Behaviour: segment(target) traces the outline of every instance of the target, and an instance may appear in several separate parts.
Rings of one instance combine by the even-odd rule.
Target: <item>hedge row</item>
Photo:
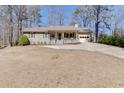
[[[124,47],[124,34],[123,36],[113,35],[115,36],[110,36],[103,34],[105,35],[101,35],[99,38],[99,43],[108,44],[106,45],[111,45],[115,46]]]

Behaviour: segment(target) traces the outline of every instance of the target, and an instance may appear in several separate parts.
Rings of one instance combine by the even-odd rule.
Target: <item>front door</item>
[[[63,44],[62,33],[58,33],[57,36],[58,34],[57,42],[55,43],[59,44]]]

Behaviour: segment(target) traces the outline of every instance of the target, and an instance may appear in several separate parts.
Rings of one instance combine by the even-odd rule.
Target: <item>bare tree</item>
[[[122,36],[124,32],[123,23],[124,25],[124,15],[123,17],[124,14],[122,9],[122,11],[120,10],[121,11],[116,11],[116,13],[113,13],[112,24],[112,35],[120,34],[118,35]]]
[[[42,16],[40,12],[41,12],[41,6],[28,6],[30,7],[28,13],[28,19],[30,23],[29,22],[30,26],[41,26],[41,18]]]
[[[1,11],[0,19],[1,17],[0,25],[1,23],[0,27],[1,29],[1,33],[2,37],[1,35],[2,39],[2,43],[3,45],[1,46],[7,45],[8,46],[12,46],[13,44],[13,17],[12,13],[13,15],[12,11],[13,13],[12,9],[13,11],[12,7],[14,6],[7,5],[5,6],[0,6],[1,8],[0,13]]]
[[[19,6],[15,5],[7,5],[5,6],[0,6],[0,21],[1,19],[0,24],[0,41],[2,44],[2,46],[11,46],[15,44],[21,34],[22,29],[23,27],[27,27],[30,26],[30,20],[32,21],[31,25],[32,24],[35,26],[40,26],[40,16],[41,18],[40,13],[40,6],[27,6],[23,5]]]
[[[110,6],[109,6],[95,5],[97,6],[92,6],[93,10],[93,13],[95,25],[95,36],[96,40],[94,41],[98,42],[98,38],[99,32],[100,24],[104,24],[106,27],[106,28],[110,29],[110,25],[108,23],[109,18],[111,17],[110,14],[111,11]]]
[[[9,29],[9,42],[10,44],[8,45],[13,46],[13,14],[12,16],[13,12],[13,6],[11,5],[6,6],[8,7],[9,20],[8,25],[9,23],[10,28]]]
[[[91,22],[91,21],[93,18],[91,15],[91,11],[92,13],[91,9],[92,11],[91,7],[90,7],[86,5],[82,6],[80,6],[74,11],[73,16],[74,21],[79,24],[79,25],[84,27],[88,27]]]
[[[18,37],[21,35],[22,27],[23,20],[26,20],[27,18],[26,11],[27,9],[25,5],[22,5],[18,6],[14,6],[14,11],[17,19],[18,31]]]
[[[64,25],[64,17],[65,19],[64,10],[64,6],[47,6],[47,13],[48,21],[48,25]]]
[[[90,6],[84,6],[78,9],[77,8],[75,12],[76,16],[80,17],[79,18],[79,22],[81,19],[81,23],[82,22],[84,27],[86,27],[90,24],[88,23],[93,24],[94,24],[95,34],[95,38],[96,40],[94,41],[98,42],[98,37],[100,28],[103,27],[105,27],[102,25],[105,25],[106,28],[110,29],[110,27],[109,20],[111,16],[110,11],[111,13],[111,9],[110,6],[98,5],[92,5]]]

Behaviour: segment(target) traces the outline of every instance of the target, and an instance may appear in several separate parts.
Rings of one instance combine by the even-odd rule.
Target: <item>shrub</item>
[[[115,46],[124,47],[124,36],[120,36],[116,35],[112,36],[102,35],[99,37],[99,43],[101,43]]]
[[[104,34],[100,36],[99,39],[99,43],[108,44],[110,44],[111,40],[111,37],[110,37],[105,34]]]
[[[120,47],[124,47],[124,35],[122,37],[121,35],[120,41],[119,47],[120,45]]]
[[[30,44],[28,37],[24,35],[22,35],[19,37],[18,44],[19,45],[23,45],[21,46],[28,45]]]

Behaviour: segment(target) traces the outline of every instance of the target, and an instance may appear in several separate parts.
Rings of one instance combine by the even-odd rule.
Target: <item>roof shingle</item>
[[[39,27],[25,28],[21,31],[24,32],[50,32],[54,31],[59,32],[68,32],[66,31],[73,32],[77,32],[75,31],[82,32],[91,32],[90,29],[86,28],[81,28],[73,26],[49,26],[47,27]]]

